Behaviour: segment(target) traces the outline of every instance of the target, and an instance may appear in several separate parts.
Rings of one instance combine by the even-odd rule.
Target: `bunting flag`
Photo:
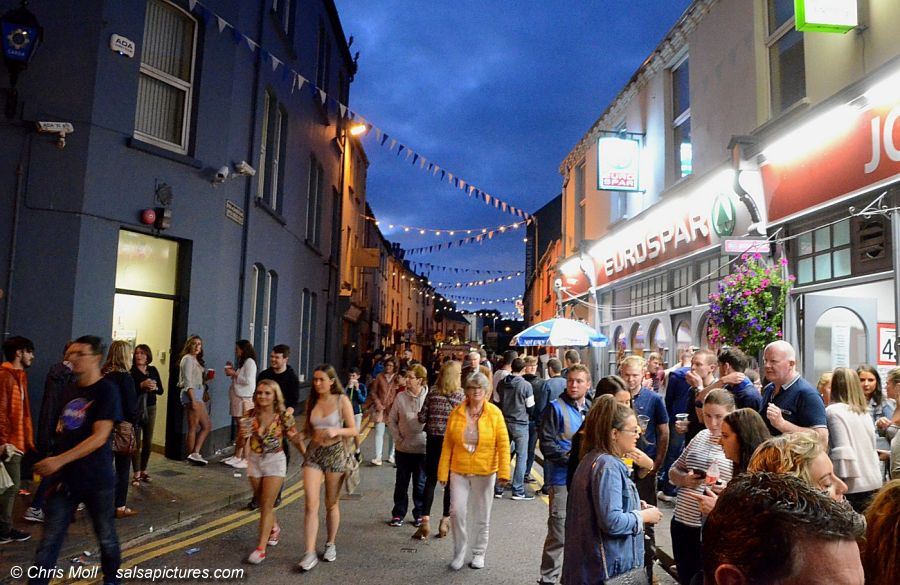
[[[339,107],[341,119],[348,116],[354,120],[365,121],[363,117],[349,109],[347,105],[336,99],[294,70],[287,67],[284,60],[278,59],[256,41],[241,32],[232,24],[198,0],[188,0],[189,11],[196,13],[208,23],[215,17],[219,34],[223,33],[226,28],[230,28],[234,42],[238,44],[245,43],[251,52],[260,49],[262,60],[269,59],[273,73],[284,64],[285,72],[282,79],[291,81],[291,94],[295,86],[299,92],[305,83],[309,83],[313,97],[319,99],[324,107],[329,100]],[[466,180],[430,161],[427,169],[435,178],[440,169],[440,181],[447,179],[450,185],[470,196],[475,195],[477,199],[502,211],[528,220],[532,216],[523,210],[509,204],[474,187],[471,181]],[[388,135],[381,129],[370,123],[366,123],[367,127],[375,130],[376,141],[380,139],[380,145],[394,151],[398,144],[396,138],[387,143]],[[412,159],[411,166],[415,166],[416,161],[421,160],[420,169],[425,169],[425,157],[411,149],[408,145],[400,144],[396,154],[407,151],[406,160]]]
[[[494,299],[479,297],[474,297],[455,295],[442,295],[447,299],[462,305],[483,304],[490,304],[513,303],[521,300],[521,297],[509,297]]]
[[[489,285],[510,280],[525,273],[522,271],[516,271],[515,273],[486,279],[466,282],[446,283],[442,282],[434,283],[433,286],[436,289],[468,288]],[[432,284],[430,280],[428,284]]]
[[[508,230],[514,230],[528,225],[534,220],[530,218],[520,222],[516,222],[489,228],[485,227],[473,228],[433,228],[400,224],[386,223],[373,216],[361,214],[364,219],[372,222],[377,226],[382,227],[386,225],[389,229],[400,229],[408,233],[417,233],[421,235],[432,234],[439,236],[445,234],[452,236],[457,234],[464,234],[469,235],[480,232],[484,234],[490,231],[498,231],[502,233]]]
[[[464,268],[414,261],[408,261],[412,269],[416,272],[444,272],[456,274],[463,274],[467,273],[491,275],[497,274],[502,275],[514,274],[522,271],[504,270],[498,269]]]

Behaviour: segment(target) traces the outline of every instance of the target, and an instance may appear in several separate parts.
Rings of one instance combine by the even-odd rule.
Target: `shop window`
[[[796,269],[797,283],[801,285],[847,277],[852,273],[851,261],[850,220],[846,219],[836,223],[818,228],[801,232],[796,239]]]
[[[719,256],[700,261],[697,266],[697,275],[698,279],[702,279],[698,284],[698,303],[707,303],[710,294],[718,290],[718,284],[719,280],[729,274],[730,268],[730,259],[726,256]]]
[[[796,31],[794,27],[794,0],[767,0],[767,36],[766,45],[768,53],[770,84],[770,97],[772,116],[778,115],[806,96],[805,73],[805,50],[803,33]]]
[[[675,165],[675,177],[680,179],[692,173],[691,117],[689,83],[689,60],[686,56],[682,61],[672,68],[671,72],[672,94],[672,110],[673,114],[672,121],[674,144],[673,160]]]
[[[662,274],[634,284],[630,289],[630,306],[632,315],[638,315],[663,311],[666,307],[666,295],[668,288],[668,284],[667,275]]]
[[[135,137],[164,148],[183,154],[187,153],[196,52],[197,21],[183,10],[168,2],[160,0],[148,0],[146,8],[134,129]]]
[[[691,292],[691,265],[672,270],[672,308],[680,308],[692,305]]]
[[[287,113],[271,91],[265,91],[264,106],[258,173],[257,197],[262,200],[272,209],[280,213],[283,207],[283,183],[284,169],[283,158],[286,150],[288,119]]]
[[[642,356],[646,345],[646,340],[644,331],[640,323],[635,323],[631,329],[630,337],[631,341],[630,345],[633,355],[637,355]]]
[[[676,346],[679,350],[686,349],[692,346],[692,341],[693,341],[690,324],[688,320],[682,320],[677,325],[675,329],[675,336]]]
[[[651,351],[664,353],[668,345],[665,328],[660,320],[655,320],[651,325],[649,331],[650,347]]]

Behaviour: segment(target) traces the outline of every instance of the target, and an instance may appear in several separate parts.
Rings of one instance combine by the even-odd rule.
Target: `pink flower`
[[[783,257],[782,257],[780,261],[780,263],[782,266],[786,266],[788,265],[788,261],[787,258]]]

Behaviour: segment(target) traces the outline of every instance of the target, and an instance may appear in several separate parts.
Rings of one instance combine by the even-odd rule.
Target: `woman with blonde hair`
[[[422,524],[412,538],[424,540],[430,535],[430,512],[432,507],[438,476],[438,471],[449,414],[465,399],[461,384],[461,375],[462,367],[460,361],[450,360],[443,364],[435,384],[430,390],[418,415],[419,422],[424,424],[426,435],[426,450],[425,465],[426,479],[421,519]],[[451,499],[449,485],[443,489],[443,513],[439,524],[438,537],[444,537],[449,533],[450,523],[450,509]]]
[[[833,374],[830,370],[821,374],[817,383],[817,389],[826,407],[831,404],[831,385]]]
[[[770,438],[759,446],[751,458],[746,471],[751,473],[763,471],[788,474],[798,477],[810,485],[821,490],[837,501],[844,501],[847,485],[835,475],[833,465],[819,439],[819,435],[812,430],[794,433],[789,433]]]
[[[253,398],[253,408],[245,413],[240,422],[241,438],[248,448],[247,472],[254,494],[253,499],[259,504],[260,520],[257,546],[247,559],[250,564],[258,564],[265,560],[267,547],[279,544],[281,529],[275,516],[274,505],[286,475],[287,461],[283,448],[285,438],[299,444],[299,434],[296,429],[292,408],[285,409],[283,394],[278,384],[266,378],[258,383]]]
[[[622,460],[636,448],[641,431],[634,410],[617,402],[612,395],[603,395],[596,400],[587,419],[582,449],[585,453],[572,480],[568,498],[564,559],[561,583],[565,585],[581,585],[587,583],[601,583],[623,574],[635,572],[635,578],[644,577],[644,527],[661,521],[661,513],[658,508],[642,504],[630,475],[632,470]]]
[[[304,458],[303,467],[303,479],[306,492],[304,526],[306,551],[299,564],[301,571],[309,571],[319,563],[316,548],[319,520],[320,494],[323,483],[325,487],[326,526],[327,532],[323,561],[334,562],[337,555],[335,542],[340,522],[339,494],[346,470],[348,447],[343,443],[358,435],[351,402],[345,394],[334,367],[327,363],[315,367],[312,378],[312,390],[307,401],[306,411],[307,423],[303,429],[298,447]],[[307,446],[303,441],[308,436],[310,440]]]
[[[882,474],[876,447],[876,438],[874,424],[868,412],[867,402],[856,371],[849,368],[836,368],[833,373],[831,398],[833,402],[825,409],[829,436],[829,456],[834,466],[836,475],[842,479],[848,486],[846,497],[856,511],[862,513],[868,502],[882,483]]]
[[[472,569],[483,569],[489,534],[489,527],[495,481],[505,485],[510,479],[510,449],[508,431],[501,411],[497,406],[488,402],[487,397],[492,390],[492,384],[486,376],[479,372],[471,375],[464,382],[465,400],[450,413],[447,423],[437,477],[443,486],[451,485],[451,522],[453,530],[454,556],[449,569],[459,571],[465,562],[468,547],[467,524],[471,519],[475,534],[470,565]],[[467,514],[470,500],[472,504],[472,515]]]
[[[900,582],[900,520],[900,480],[894,480],[884,485],[866,510],[867,527],[865,540],[861,545],[861,556],[867,585],[895,585]]]
[[[185,439],[188,462],[197,465],[206,465],[207,461],[201,456],[200,451],[211,429],[211,425],[204,398],[205,363],[203,359],[203,341],[199,336],[193,335],[188,337],[179,357],[179,373],[178,386],[181,390],[181,402],[187,414],[188,421]]]
[[[130,433],[134,438],[134,426],[137,422],[137,396],[134,383],[130,373],[131,365],[131,347],[127,342],[120,340],[111,342],[107,356],[106,361],[102,367],[103,376],[112,382],[118,390],[122,407],[122,422],[127,423],[130,428],[121,428],[113,433],[123,432]],[[126,506],[127,495],[129,486],[132,452],[118,452],[114,451],[114,461],[116,473],[115,502],[116,510],[115,514],[117,518],[123,518],[135,515],[136,511]]]

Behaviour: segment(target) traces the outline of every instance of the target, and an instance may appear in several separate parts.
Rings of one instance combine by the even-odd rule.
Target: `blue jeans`
[[[512,491],[513,495],[525,495],[524,480],[526,471],[527,459],[527,451],[529,436],[528,423],[520,424],[507,421],[507,426],[511,447],[511,456],[515,455],[516,461],[512,479]]]
[[[533,422],[529,422],[528,427],[529,437],[528,435],[527,460],[525,474],[526,476],[530,476],[534,464],[536,447],[539,429],[537,423]]]
[[[50,582],[48,576],[57,565],[57,560],[64,540],[78,504],[83,502],[91,519],[94,532],[98,539],[101,552],[101,565],[104,576],[103,584],[117,584],[121,582],[116,575],[121,563],[121,555],[119,543],[115,528],[114,485],[111,480],[97,485],[85,486],[73,489],[62,483],[49,495],[44,507],[45,519],[43,536],[35,556],[34,566],[43,568],[44,578],[29,579],[29,585],[44,585]]]

